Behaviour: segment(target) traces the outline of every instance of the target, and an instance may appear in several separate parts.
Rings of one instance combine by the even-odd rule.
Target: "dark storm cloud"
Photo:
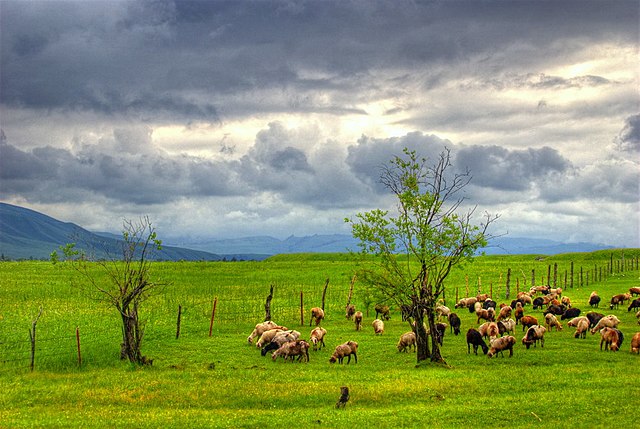
[[[544,180],[545,176],[556,175],[564,175],[571,166],[570,162],[559,154],[557,150],[548,147],[544,147],[539,149],[511,150],[496,146],[472,146],[470,147],[462,147],[456,151],[455,161],[457,168],[469,168],[472,176],[474,186],[509,191],[521,191],[528,190],[534,182]]]
[[[323,90],[330,92],[333,102],[328,105],[303,104],[308,111],[337,111],[351,108],[339,92],[346,89],[364,91],[369,84],[365,78],[370,71],[408,67],[424,73],[425,81],[437,82],[437,66],[462,61],[472,55],[486,55],[490,58],[503,47],[522,41],[528,46],[546,46],[544,54],[537,50],[528,50],[510,60],[514,63],[531,61],[530,57],[564,55],[563,44],[549,44],[567,36],[586,44],[605,35],[619,41],[636,42],[638,3],[621,1],[604,4],[600,2],[446,2],[424,3],[409,1],[342,2],[232,1],[194,2],[185,1],[103,2],[29,2],[7,1],[1,3],[2,49],[3,60],[0,89],[6,105],[50,109],[89,109],[109,114],[124,114],[146,119],[165,120],[169,117],[191,120],[215,121],[226,102],[225,96],[255,90],[292,88],[298,91]],[[581,82],[561,82],[548,76],[539,85],[577,85]],[[271,106],[273,111],[292,109],[291,100],[285,100],[283,104]],[[309,70],[324,73],[323,79],[309,79],[303,76]],[[450,28],[456,28],[456,37],[449,37]]]
[[[143,153],[132,153],[131,148],[141,142],[128,140],[139,139],[140,133],[120,130],[114,133],[114,143],[91,145],[85,144],[76,152],[48,147],[37,148],[30,151],[23,151],[4,141],[0,144],[0,176],[2,180],[1,197],[7,198],[18,194],[31,201],[46,202],[59,201],[63,194],[68,201],[85,200],[101,196],[112,200],[140,204],[150,204],[165,203],[188,197],[239,195],[248,193],[249,189],[237,180],[234,162],[217,162],[184,156],[171,156],[151,147]]]

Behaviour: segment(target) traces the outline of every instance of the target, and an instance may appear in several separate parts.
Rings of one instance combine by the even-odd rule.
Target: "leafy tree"
[[[123,221],[123,240],[119,242],[121,249],[121,257],[114,257],[107,248],[102,252],[108,256],[94,261],[83,251],[77,250],[74,242],[60,247],[61,251],[77,272],[81,274],[86,283],[82,288],[88,295],[116,309],[122,322],[121,359],[128,359],[131,363],[144,364],[149,362],[141,353],[141,347],[144,334],[144,324],[139,317],[140,306],[162,284],[151,281],[151,271],[154,252],[161,250],[161,242],[157,237],[156,231],[148,217],[142,217],[139,222]],[[56,251],[51,254],[51,261],[56,263],[59,259]],[[102,273],[92,269],[96,265],[102,268]]]
[[[363,269],[362,276],[367,284],[374,289],[383,300],[394,303],[402,309],[404,319],[409,321],[417,336],[417,363],[429,359],[433,362],[445,363],[436,336],[427,334],[435,331],[435,307],[445,292],[444,282],[452,269],[471,259],[476,251],[487,244],[489,226],[499,217],[486,213],[479,226],[473,223],[476,206],[464,212],[461,206],[464,200],[462,192],[472,179],[469,172],[450,174],[451,160],[449,148],[444,150],[433,165],[428,165],[426,158],[418,158],[415,152],[404,148],[404,157],[396,156],[386,165],[382,166],[380,181],[397,198],[397,212],[394,217],[387,211],[378,209],[357,214],[354,219],[344,219],[351,224],[353,237],[359,240],[360,254],[365,255],[374,255],[373,262]]]

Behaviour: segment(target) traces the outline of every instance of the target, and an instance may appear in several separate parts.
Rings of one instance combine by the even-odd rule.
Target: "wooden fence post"
[[[212,335],[212,330],[215,316],[218,298],[216,296],[213,303],[211,318],[210,323],[209,333],[209,337],[213,336]]]
[[[329,282],[329,278],[327,278],[325,282],[325,283],[322,296],[322,307],[323,313],[325,310],[325,301],[326,293],[328,286]]]
[[[176,339],[179,339],[180,334],[181,320],[181,315],[182,309],[181,305],[179,305],[178,312],[177,320],[176,335]]]
[[[509,299],[510,295],[510,282],[511,272],[511,268],[508,268],[506,280],[506,298],[504,299]]]
[[[274,284],[270,285],[270,290],[269,294],[266,299],[265,306],[265,321],[269,321],[272,320],[271,315],[271,301],[273,297],[273,294]]]
[[[43,310],[42,306],[40,306],[38,315],[36,317],[32,322],[32,326],[30,331],[29,331],[31,343],[30,369],[32,372],[34,369],[35,358],[36,336],[36,326],[38,321],[42,314]]]

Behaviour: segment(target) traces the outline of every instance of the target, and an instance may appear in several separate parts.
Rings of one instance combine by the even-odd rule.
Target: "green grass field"
[[[507,270],[511,269],[511,295],[530,286],[533,269],[537,285],[545,282],[557,263],[556,283],[578,308],[588,312],[587,299],[593,289],[603,297],[599,312],[618,315],[625,338],[621,352],[600,352],[598,334],[574,340],[572,328],[546,334],[545,347],[526,349],[520,342],[523,332],[517,327],[517,344],[512,358],[468,355],[464,335],[456,336],[447,331],[442,352],[450,367],[426,364],[416,367],[415,353],[397,353],[398,337],[409,328],[395,308],[383,336],[373,336],[373,306],[356,280],[353,301],[359,309],[371,308],[359,333],[343,313],[352,277],[361,263],[346,255],[283,255],[261,262],[207,263],[155,263],[154,275],[169,284],[160,293],[150,299],[141,312],[147,323],[143,353],[155,360],[152,367],[135,367],[119,360],[119,329],[117,313],[79,291],[74,273],[63,264],[40,262],[0,262],[0,428],[63,427],[125,427],[129,428],[216,427],[442,427],[506,426],[512,428],[545,427],[636,427],[639,406],[637,367],[640,357],[629,352],[630,338],[640,327],[626,305],[610,311],[607,304],[610,297],[640,283],[637,261],[640,249],[625,249],[623,262],[621,250],[539,258],[534,255],[478,257],[474,263],[453,272],[447,284],[447,304],[453,309],[457,287],[458,297],[492,291],[497,303],[511,301],[504,298]],[[309,363],[274,362],[245,341],[253,326],[264,319],[264,302],[273,284],[272,319],[309,336],[308,309],[320,305],[326,279],[326,349],[313,352]],[[328,359],[335,345],[351,339],[360,343],[357,365],[329,364]],[[34,371],[30,371],[29,329],[41,306],[43,311],[37,325]],[[351,398],[345,409],[334,409],[342,385],[350,388]],[[462,317],[462,332],[477,326],[475,317],[466,310],[455,310]],[[176,339],[177,306],[182,307],[180,339]],[[213,302],[217,298],[212,337],[208,337]],[[78,364],[76,327],[80,333],[82,365]],[[542,319],[542,311],[526,307],[526,313]],[[305,312],[305,326],[300,325],[301,293]],[[569,287],[571,262],[574,268],[573,288]]]

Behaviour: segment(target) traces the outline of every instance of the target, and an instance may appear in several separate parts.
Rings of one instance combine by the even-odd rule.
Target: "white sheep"
[[[261,335],[259,340],[255,343],[257,348],[261,348],[271,342],[276,335],[277,334],[284,331],[285,330],[278,328],[274,328],[276,329],[271,329],[265,332]]]
[[[276,350],[272,355],[272,360],[275,361],[278,357],[282,356],[286,361],[289,357],[293,363],[295,356],[298,356],[298,360],[306,360],[308,363],[309,359],[308,350],[310,346],[306,341],[302,340],[298,340],[296,341],[292,341],[285,343]]]
[[[248,343],[251,344],[254,338],[259,337],[268,330],[272,329],[279,328],[283,330],[287,330],[287,328],[282,326],[277,325],[274,321],[266,321],[255,325],[254,329],[247,339]]]
[[[448,318],[451,313],[451,311],[447,306],[443,305],[438,305],[435,310],[436,312],[436,316],[439,318]]]
[[[614,315],[609,315],[600,319],[593,329],[591,331],[592,335],[601,330],[602,328],[607,327],[612,328],[616,328],[620,322],[620,320]]]
[[[375,319],[372,323],[373,328],[376,335],[382,335],[384,332],[384,323],[383,321],[379,319]]]
[[[397,346],[399,352],[405,352],[412,347],[415,352],[416,346],[416,334],[412,330],[401,335],[400,339]]]
[[[318,350],[318,345],[320,349],[321,349],[324,345],[325,347],[324,338],[327,332],[324,328],[320,327],[316,327],[311,331],[310,336],[310,340],[313,345],[313,349],[314,351]]]
[[[551,313],[547,313],[545,316],[545,324],[548,330],[551,332],[552,328],[555,327],[557,331],[561,330],[563,329],[562,325],[557,319],[555,315]]]

